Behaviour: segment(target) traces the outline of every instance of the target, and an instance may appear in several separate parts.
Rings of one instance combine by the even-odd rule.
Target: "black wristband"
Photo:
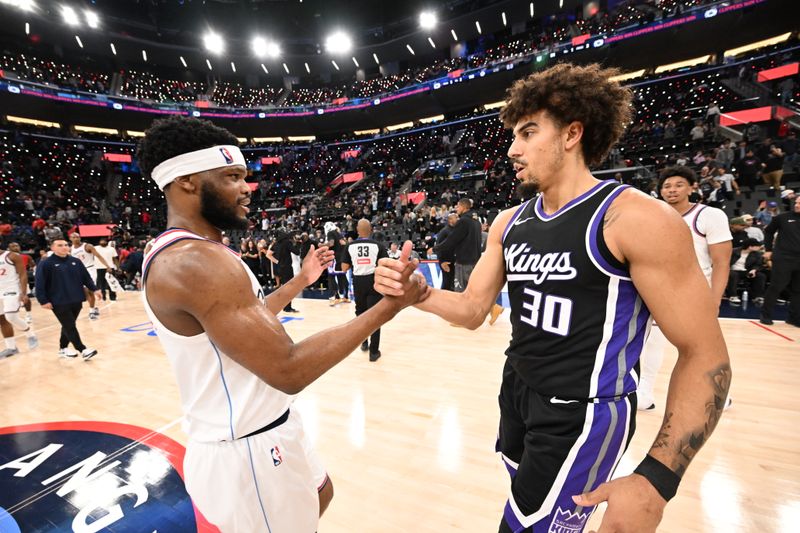
[[[663,498],[667,501],[674,497],[677,491],[681,478],[666,466],[648,454],[633,472],[646,478]]]

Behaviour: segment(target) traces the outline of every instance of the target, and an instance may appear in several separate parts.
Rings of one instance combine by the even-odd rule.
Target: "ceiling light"
[[[36,3],[32,0],[15,0],[17,1],[12,0],[12,4],[18,8],[24,11],[31,11],[35,9]],[[4,3],[9,3],[7,2],[1,2]]]
[[[219,34],[209,31],[204,35],[203,39],[204,47],[210,52],[215,54],[219,54],[224,50],[225,46],[224,40],[222,38]]]
[[[373,53],[373,57],[375,61],[375,63],[379,65],[380,63],[377,55],[375,54],[377,53]]]
[[[307,62],[304,63],[305,67],[305,68],[308,74],[310,74],[310,68]]]
[[[479,21],[475,21],[475,25],[478,33],[481,34],[482,34],[481,26],[480,25]]]
[[[147,55],[146,50],[142,50],[142,56],[144,61],[146,62],[147,60]]]
[[[415,53],[413,49],[410,45],[411,44],[407,44],[406,47],[411,54],[414,55],[415,55]]]
[[[351,50],[352,46],[352,41],[348,35],[341,31],[337,31],[326,38],[325,45],[326,50],[330,53],[338,54],[339,53],[345,53]]]
[[[265,74],[269,74],[269,72],[266,66],[262,63],[261,62],[261,67]]]
[[[26,35],[30,35],[30,25],[27,21],[25,24],[25,31]]]
[[[458,41],[458,38],[456,33],[454,29],[451,29],[451,34],[454,40],[457,41]]]
[[[78,25],[80,22],[78,15],[72,7],[61,5],[61,11],[63,20],[69,25]]]
[[[263,57],[268,56],[274,58],[280,55],[280,48],[277,43],[265,39],[261,37],[255,37],[251,44],[252,52],[258,57]]]
[[[356,58],[354,57],[352,57],[353,62],[357,68],[360,68],[360,66]]]
[[[83,44],[79,36],[76,35],[75,38],[80,48],[84,48]]]
[[[231,64],[231,68],[234,73],[236,73],[236,67],[234,62],[233,61],[229,64]]]
[[[502,11],[501,16],[504,28],[506,25],[507,27],[507,22],[506,13]]]
[[[99,27],[99,16],[94,12],[87,10],[84,13],[87,24],[90,28],[95,29]]]
[[[340,69],[337,63],[333,60],[331,60],[331,62],[334,67],[338,72]]]
[[[117,55],[117,52],[114,43],[110,43],[110,48],[113,54],[113,55]]]
[[[431,37],[428,37],[428,41],[432,47],[432,48],[436,48],[435,44]]]
[[[530,10],[529,8],[530,13],[530,17],[533,18],[534,16],[534,3],[532,2],[530,2]]]
[[[214,70],[213,69],[209,59],[207,57],[206,62],[206,64],[209,70],[210,71]]]
[[[424,29],[430,29],[434,28],[437,22],[437,18],[435,13],[430,11],[424,11],[419,15],[419,20],[420,26]]]
[[[188,68],[188,66],[183,56],[179,56],[179,58],[182,64],[185,68]]]
[[[286,73],[289,74],[290,74],[289,68],[288,67],[286,63],[283,63],[283,67]]]

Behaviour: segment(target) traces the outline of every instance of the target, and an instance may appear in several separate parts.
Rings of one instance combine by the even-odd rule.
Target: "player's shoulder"
[[[503,232],[507,226],[518,211],[524,208],[532,199],[530,200],[524,201],[520,204],[503,210],[496,216],[490,227],[490,231],[496,231]]]
[[[680,215],[666,203],[632,187],[626,187],[611,203],[605,215],[606,219],[614,218],[619,220],[619,224],[628,228],[636,235],[641,235],[643,231],[665,226],[685,225]]]
[[[698,209],[697,218],[699,222],[728,226],[728,218],[724,211],[718,208],[706,205],[700,205],[696,208]]]
[[[151,250],[147,258],[148,278],[157,277],[160,272],[167,272],[178,277],[185,277],[195,280],[200,287],[202,281],[217,277],[238,267],[239,260],[229,249],[220,243],[204,239],[186,238],[173,243],[163,248]]]

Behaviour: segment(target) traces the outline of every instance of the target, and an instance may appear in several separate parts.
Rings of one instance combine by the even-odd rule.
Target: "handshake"
[[[416,272],[419,263],[419,259],[410,259],[412,247],[411,241],[404,242],[399,259],[384,258],[379,260],[375,273],[374,289],[390,301],[398,306],[398,310],[413,305],[423,302],[431,294],[431,289],[427,284],[424,276]]]

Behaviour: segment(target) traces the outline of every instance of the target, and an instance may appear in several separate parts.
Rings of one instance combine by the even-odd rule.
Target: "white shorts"
[[[87,267],[87,272],[88,270],[89,275],[95,284],[97,284],[97,269],[94,267]]]
[[[18,289],[10,289],[4,290],[0,289],[0,297],[2,297],[2,309],[0,309],[3,314],[8,313],[13,313],[18,312],[21,306],[21,303]]]
[[[317,531],[319,518],[319,492],[328,481],[326,472],[313,450],[303,428],[299,413],[292,410],[287,421],[276,428],[249,438],[212,443],[189,441],[184,461],[184,471],[186,488],[194,503],[207,520],[219,528],[222,533],[313,533]]]

